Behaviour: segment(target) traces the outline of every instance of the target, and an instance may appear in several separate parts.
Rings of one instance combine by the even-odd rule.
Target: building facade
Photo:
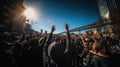
[[[120,1],[118,0],[97,0],[98,5],[101,17],[103,21],[100,23],[107,23],[109,24],[104,27],[108,33],[109,30],[109,32],[113,32],[120,33],[119,31],[120,31],[119,27],[118,27],[120,24]]]

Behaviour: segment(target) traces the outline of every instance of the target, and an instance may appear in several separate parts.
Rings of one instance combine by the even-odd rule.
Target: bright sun
[[[26,8],[25,13],[24,11],[24,15],[25,15],[27,19],[34,20],[38,19],[37,18],[37,13],[36,15],[37,11],[36,13],[35,9],[31,8]]]

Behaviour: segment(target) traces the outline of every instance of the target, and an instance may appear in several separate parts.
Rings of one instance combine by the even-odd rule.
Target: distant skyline
[[[46,30],[49,32],[50,32],[52,24],[53,25],[57,26],[56,27],[56,29],[55,33],[65,32],[63,31],[65,31],[64,26],[66,23],[69,24],[70,29],[71,29],[82,26],[90,24],[94,22],[98,19],[100,15],[98,7],[96,0],[25,0],[24,3],[25,6],[35,8],[35,11],[36,9],[38,16],[39,14],[37,21],[33,21],[36,23],[33,23],[32,28],[37,31],[40,31],[41,29]]]

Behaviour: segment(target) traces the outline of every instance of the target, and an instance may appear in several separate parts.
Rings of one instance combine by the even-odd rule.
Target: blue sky
[[[56,27],[56,29],[55,33],[59,33],[65,31],[64,26],[66,23],[69,24],[70,29],[71,29],[82,26],[95,22],[99,17],[99,10],[97,5],[96,0],[25,0],[25,5],[31,7],[35,8],[35,11],[36,9],[38,16],[39,14],[37,21],[35,21],[35,22],[32,26],[33,29],[37,31],[40,31],[41,29],[46,30],[49,32],[50,32],[52,24],[53,25],[57,26]]]

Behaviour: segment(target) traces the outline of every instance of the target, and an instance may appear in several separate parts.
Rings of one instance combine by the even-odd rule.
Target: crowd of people
[[[118,34],[112,33],[108,35],[107,33],[101,34],[98,35],[100,36],[95,36],[95,34],[91,32],[86,32],[83,34],[70,34],[69,30],[69,26],[67,24],[65,25],[66,35],[57,35],[52,33],[56,30],[56,29],[54,25],[51,27],[51,32],[49,33],[44,33],[40,34],[36,33],[30,34],[26,34],[15,32],[9,32],[5,31],[0,33],[0,67],[9,67],[7,66],[14,67],[119,67],[120,65],[120,37]]]

